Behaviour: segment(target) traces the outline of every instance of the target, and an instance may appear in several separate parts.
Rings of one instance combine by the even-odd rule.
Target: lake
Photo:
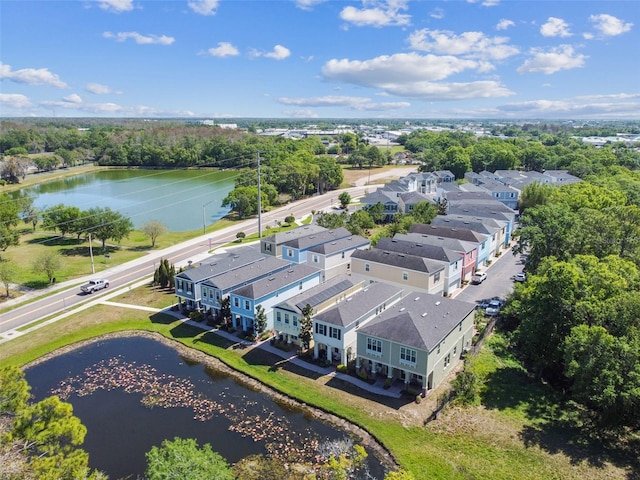
[[[78,207],[82,210],[98,207],[108,207],[130,218],[136,229],[149,220],[159,220],[171,231],[178,232],[198,229],[203,227],[203,220],[208,225],[225,216],[231,209],[221,206],[223,200],[233,188],[237,172],[231,171],[203,170],[160,170],[114,169],[81,174],[43,183],[22,190],[34,198],[34,205],[42,209],[59,204]]]
[[[73,405],[74,411],[88,430],[83,448],[89,453],[91,468],[103,471],[113,479],[143,474],[146,466],[145,453],[164,440],[176,437],[195,438],[200,445],[208,443],[232,464],[250,454],[266,454],[285,461],[311,461],[317,452],[317,446],[327,441],[345,438],[346,433],[313,417],[309,412],[276,402],[271,397],[251,389],[233,377],[183,357],[175,350],[151,338],[133,337],[101,340],[48,360],[26,370],[26,377],[36,401],[55,393]],[[384,468],[370,451],[368,460],[371,473],[378,478],[384,477]]]

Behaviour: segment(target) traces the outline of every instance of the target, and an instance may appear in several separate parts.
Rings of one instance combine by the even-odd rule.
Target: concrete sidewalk
[[[250,350],[254,348],[260,348],[292,364],[325,377],[335,378],[377,395],[394,398],[401,398],[404,385],[397,380],[389,389],[384,389],[384,381],[379,379],[374,385],[344,373],[338,372],[332,367],[324,367],[298,358],[297,354],[283,351],[272,346],[269,340],[258,342],[249,342],[241,340],[234,334],[189,319],[180,312],[169,309],[159,309],[103,300],[99,300],[98,303],[117,307],[143,310],[155,313],[164,313],[175,317],[187,324],[205,331],[214,333],[238,345],[244,349]]]

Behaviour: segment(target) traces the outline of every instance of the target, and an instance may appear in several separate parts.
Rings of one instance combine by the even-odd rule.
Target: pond
[[[101,340],[47,360],[26,370],[26,378],[31,386],[35,401],[55,393],[73,405],[74,411],[88,430],[83,448],[90,454],[90,467],[105,472],[111,479],[143,475],[146,466],[145,453],[165,439],[181,438],[195,438],[200,445],[208,443],[232,464],[251,454],[265,454],[286,461],[313,461],[318,446],[328,441],[346,438],[346,433],[312,416],[310,412],[277,402],[271,397],[250,388],[235,378],[210,367],[184,357],[170,347],[152,339],[135,336]],[[369,451],[368,466],[375,478],[382,478],[385,472],[379,460]]]
[[[221,205],[223,200],[234,187],[234,179],[238,172],[230,171],[204,170],[161,170],[113,169],[82,174],[47,182],[22,190],[34,198],[34,205],[42,209],[59,204],[78,207],[82,210],[98,207],[108,207],[130,218],[136,229],[149,220],[158,220],[165,224],[170,231],[177,232],[203,228],[203,222],[209,225],[227,214],[230,209]]]

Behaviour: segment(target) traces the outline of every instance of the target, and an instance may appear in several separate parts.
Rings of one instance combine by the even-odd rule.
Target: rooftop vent
[[[440,301],[436,301],[435,304],[437,306],[439,306],[441,302]]]
[[[427,312],[425,312],[420,316],[425,317],[427,316]]]
[[[401,313],[403,311],[405,311],[405,309],[407,308],[404,307],[400,308]]]
[[[418,296],[414,298],[414,301],[417,301],[421,298]]]

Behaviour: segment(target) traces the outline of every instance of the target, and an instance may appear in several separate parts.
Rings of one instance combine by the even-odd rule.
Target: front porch
[[[433,379],[432,374],[427,378],[410,370],[403,369],[370,359],[361,357],[356,358],[356,372],[361,378],[365,378],[370,381],[374,379],[376,383],[382,381],[386,387],[400,382],[403,386],[403,390],[408,392],[422,395],[424,397],[428,390],[432,389]]]

